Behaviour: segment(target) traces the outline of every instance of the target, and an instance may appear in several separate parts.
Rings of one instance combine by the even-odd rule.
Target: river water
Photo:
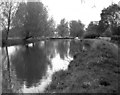
[[[66,39],[68,40],[52,40],[40,41],[38,42],[25,45],[21,45],[11,46],[8,47],[8,52],[10,63],[10,67],[11,81],[12,79],[11,86],[12,84],[11,89],[15,90],[14,91],[14,92],[23,93],[37,93],[44,92],[46,88],[52,81],[52,75],[56,72],[60,70],[67,70],[69,64],[72,59],[73,61],[73,55],[80,50],[81,46],[78,42],[80,41],[78,40],[70,40]],[[3,48],[3,56],[5,56],[5,51]],[[17,90],[14,89],[18,88],[17,89]]]

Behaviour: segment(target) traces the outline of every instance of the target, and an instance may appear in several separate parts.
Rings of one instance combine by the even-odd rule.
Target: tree
[[[22,25],[23,27],[26,19],[27,11],[26,6],[27,6],[25,2],[20,2],[20,3],[17,10],[15,14],[15,16],[13,20],[13,26],[15,26],[12,28],[16,28],[15,27],[18,28],[20,27],[21,29]]]
[[[3,45],[7,42],[10,29],[11,27],[12,29],[12,23],[17,7],[18,3],[16,2],[13,1],[15,0],[5,0],[7,1],[2,2],[4,1],[0,2],[0,10],[1,8],[0,13],[0,25],[1,27],[0,28],[3,28],[1,29],[3,33],[4,30],[5,34],[4,32],[5,36],[4,34],[5,38],[3,39],[2,40],[2,45]],[[9,74],[9,78],[10,80],[8,81],[11,81],[10,74],[10,62],[8,52],[8,48],[6,45],[5,50],[6,48],[7,62],[7,67]]]
[[[86,30],[88,32],[96,32],[98,29],[98,22],[91,21]]]
[[[15,16],[13,20],[12,26],[13,26],[11,30],[10,31],[9,37],[10,36],[14,37],[14,36],[22,38],[26,37],[25,36],[25,29],[24,24],[26,20],[27,11],[26,6],[27,6],[25,2],[20,2],[17,10],[16,11]]]
[[[113,4],[108,7],[102,10],[101,16],[101,20],[99,22],[100,30],[106,35],[110,34],[109,35],[109,36],[116,35],[120,35],[120,31],[119,33],[120,29],[120,8],[117,4]]]
[[[57,26],[58,35],[62,37],[66,37],[70,35],[69,34],[68,21],[67,23],[65,19],[63,19],[59,22],[61,23]]]
[[[84,32],[84,37],[87,38],[94,38],[100,36],[99,27],[98,23],[100,22],[91,21],[87,28],[86,29],[85,34]]]
[[[16,11],[18,4],[18,2],[14,2],[14,0],[7,0],[6,2],[4,1],[3,3],[3,0],[0,4],[0,10],[1,8],[0,15],[0,24],[2,27],[2,31],[3,29],[5,33],[6,31],[5,36],[6,36],[5,39],[6,41],[8,39],[8,35],[10,30],[11,27],[12,29],[12,25],[11,25]]]
[[[36,2],[30,2],[24,3],[26,2],[21,2],[16,13],[16,19],[13,21],[15,21],[14,25],[15,24],[17,29],[21,29],[23,31],[20,31],[25,40],[31,37],[45,36],[50,35],[51,32],[53,27],[52,26],[53,21],[52,20],[48,20],[48,14],[46,9],[42,3],[43,2],[39,2],[40,1]],[[48,32],[49,30],[49,34]]]
[[[48,24],[47,20],[48,18],[46,9],[41,2],[27,2],[27,11],[26,20],[24,24],[24,26],[26,34],[26,38],[30,37],[28,36],[34,36],[32,35],[37,36],[37,35],[41,36],[45,35],[46,29],[47,24]]]
[[[47,36],[51,37],[54,36],[55,28],[55,22],[53,18],[50,18],[48,21],[48,23],[46,27],[47,31],[46,29],[45,35],[47,38]]]
[[[75,37],[82,37],[82,36],[84,32],[84,24],[82,24],[80,20],[77,21],[73,20],[71,21],[70,22],[70,26],[69,24],[70,28],[70,36]]]

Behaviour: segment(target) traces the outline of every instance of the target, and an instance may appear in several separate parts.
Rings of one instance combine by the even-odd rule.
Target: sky
[[[54,19],[56,23],[56,24],[60,24],[59,23],[62,18],[64,18],[68,21],[75,20],[81,20],[83,24],[84,23],[87,26],[90,22],[91,21],[99,21],[100,19],[100,14],[102,9],[107,7],[113,3],[111,2],[118,4],[118,3],[120,0],[41,0],[46,7],[47,5],[47,7],[50,17],[52,16]]]

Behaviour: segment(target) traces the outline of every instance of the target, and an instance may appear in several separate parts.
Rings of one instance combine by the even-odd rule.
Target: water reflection
[[[57,45],[57,50],[60,55],[60,57],[64,60],[65,57],[67,57],[68,47],[69,49],[69,44],[68,40],[63,41],[61,40],[60,39],[58,46]]]
[[[13,67],[17,78],[17,80],[20,84],[21,86],[19,90],[20,90],[25,93],[31,93],[44,92],[44,91],[47,86],[51,81],[53,73],[62,69],[66,70],[69,63],[72,59],[70,55],[69,56],[71,49],[75,49],[70,47],[71,44],[69,43],[72,41],[68,40],[54,40],[50,41],[48,40],[46,41],[42,41],[32,44],[30,44],[26,46],[18,46],[8,47],[8,50],[11,63],[12,69]]]
[[[15,67],[16,72],[18,79],[23,80],[23,82],[26,81],[26,86],[29,88],[30,87],[34,84],[38,82],[39,82],[39,81],[42,77],[45,72],[47,64],[49,63],[49,60],[47,59],[45,54],[44,53],[42,49],[41,49],[37,46],[31,47],[27,47],[23,46],[17,53],[12,60],[12,63]]]

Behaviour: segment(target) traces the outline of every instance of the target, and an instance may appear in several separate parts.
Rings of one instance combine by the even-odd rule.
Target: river
[[[52,75],[56,72],[62,70],[67,70],[69,64],[72,59],[73,61],[73,56],[77,51],[78,50],[82,49],[80,44],[78,44],[79,40],[74,40],[66,39],[64,40],[52,40],[40,41],[38,42],[25,45],[21,45],[11,46],[8,47],[8,54],[10,62],[10,67],[11,85],[11,89],[16,93],[40,93],[44,92],[46,88],[52,81]],[[4,57],[6,56],[6,52],[3,48],[2,57]],[[3,62],[4,64],[5,66],[5,62]],[[4,59],[3,61],[5,61]],[[77,48],[79,49],[76,49]]]

